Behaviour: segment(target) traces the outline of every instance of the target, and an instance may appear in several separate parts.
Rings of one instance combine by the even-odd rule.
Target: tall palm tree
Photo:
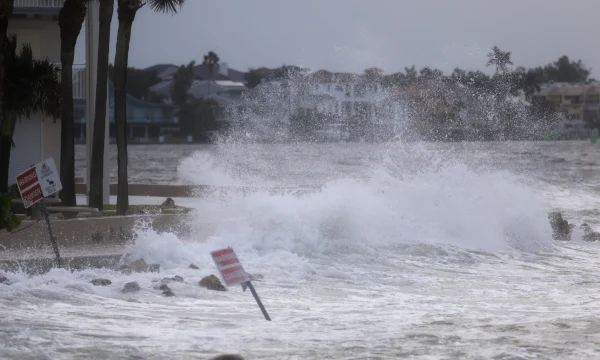
[[[114,4],[115,0],[100,0],[99,19],[99,37],[96,87],[95,116],[93,134],[87,136],[93,136],[90,181],[90,190],[88,204],[93,207],[103,210],[104,203],[103,198],[104,158],[104,141],[106,133],[106,109],[108,77],[109,53],[111,25],[114,9]]]
[[[210,84],[214,75],[214,71],[215,65],[217,65],[218,64],[220,60],[218,56],[215,52],[211,51],[206,55],[204,55],[203,64],[203,65],[208,67],[209,76],[208,83],[208,96],[210,96]]]
[[[14,0],[0,0],[0,109],[2,108],[4,95],[4,85],[6,72],[5,55],[5,41],[8,27],[8,23],[13,11]],[[12,145],[12,137],[5,137],[0,134],[0,168],[2,172],[0,174],[0,192],[8,192],[8,172],[10,157],[10,152]],[[2,112],[0,110],[0,129],[2,129],[4,120]],[[6,173],[5,175],[4,169],[6,169]]]
[[[178,108],[178,114],[180,127],[182,132],[189,135],[193,133],[194,126],[193,105],[192,107],[193,97],[189,92],[194,80],[194,73],[195,61],[191,61],[188,65],[181,65],[177,71],[173,75],[173,81],[171,89],[171,97],[172,101]]]
[[[496,74],[501,73],[499,72],[506,73],[508,65],[514,65],[510,58],[511,56],[511,52],[505,52],[501,50],[496,46],[494,46],[491,52],[487,54],[488,58],[487,66],[496,65]]]
[[[46,60],[34,60],[30,45],[24,44],[18,52],[16,35],[13,35],[5,39],[4,59],[6,68],[6,74],[3,84],[5,92],[1,111],[3,115],[2,130],[2,138],[12,145],[14,132],[19,117],[29,117],[34,113],[40,112],[45,116],[52,117],[55,121],[61,116],[61,87],[59,77],[60,71],[57,66]],[[0,184],[2,191],[6,191],[8,184],[8,174],[10,162],[10,152],[13,146],[9,146],[1,152]],[[17,146],[24,146],[27,144],[13,144]]]
[[[87,11],[87,4],[90,0],[65,0],[64,4],[60,11],[58,21],[60,29],[61,45],[61,74],[63,106],[62,110],[61,127],[61,162],[60,170],[63,189],[61,192],[61,199],[64,204],[68,206],[76,206],[75,183],[75,157],[73,92],[72,73],[76,43],[80,33]]]
[[[177,13],[177,8],[182,6],[185,0],[149,0],[145,1],[139,0],[118,0],[117,12],[119,22],[114,67],[115,103],[115,119],[117,131],[118,165],[118,183],[117,206],[117,214],[122,215],[126,214],[129,206],[128,197],[127,152],[127,137],[126,132],[127,124],[126,91],[128,59],[132,27],[138,10],[143,7],[146,3],[155,11],[166,13]]]

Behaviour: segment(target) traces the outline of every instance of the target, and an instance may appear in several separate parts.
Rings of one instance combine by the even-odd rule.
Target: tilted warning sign
[[[37,164],[31,168],[18,175],[16,178],[18,187],[22,197],[24,205],[27,208],[38,202],[44,198],[52,195],[62,190],[62,186],[59,175],[52,157]]]
[[[249,288],[263,315],[267,321],[272,321],[261,301],[249,277],[242,266],[237,256],[231,247],[211,252],[212,257],[222,278],[228,286],[239,284],[241,284],[243,289]]]
[[[211,255],[221,275],[227,286],[230,286],[246,282],[250,280],[248,275],[245,271],[232,248],[223,249],[211,252]]]

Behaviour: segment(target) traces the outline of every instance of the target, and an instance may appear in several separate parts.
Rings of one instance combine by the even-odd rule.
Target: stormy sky
[[[600,1],[594,0],[302,0],[187,0],[180,13],[174,16],[151,12],[151,8],[142,8],[138,13],[132,34],[130,66],[145,67],[159,63],[183,64],[193,60],[201,63],[203,55],[212,50],[232,68],[244,71],[251,67],[275,67],[285,64],[301,65],[314,69],[360,72],[368,67],[377,66],[390,74],[411,65],[437,67],[448,73],[456,67],[485,70],[486,54],[493,45],[512,52],[513,63],[529,67],[546,64],[565,54],[574,59],[581,59],[589,67],[593,68],[592,76],[600,78],[600,53],[598,25]],[[113,24],[111,62],[114,58],[114,49],[118,21],[115,14]],[[78,46],[77,63],[85,62],[82,36]]]

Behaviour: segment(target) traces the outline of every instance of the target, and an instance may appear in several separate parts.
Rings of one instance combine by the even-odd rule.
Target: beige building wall
[[[42,114],[32,114],[31,119],[21,119],[17,122],[15,130],[15,144],[19,144],[11,151],[11,159],[9,183],[15,183],[14,177],[19,173],[25,170],[33,163],[52,157],[60,170],[60,148],[61,130],[60,119],[43,118]],[[11,18],[9,22],[8,34],[16,34],[19,48],[25,43],[29,43],[35,59],[47,59],[52,62],[60,64],[60,30],[57,22],[50,18],[46,18]]]

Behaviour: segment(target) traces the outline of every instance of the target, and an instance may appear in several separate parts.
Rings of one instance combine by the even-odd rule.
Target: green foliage
[[[11,184],[13,185],[9,186],[8,192],[7,194],[10,199],[20,199],[21,197],[17,184]]]
[[[188,65],[181,65],[177,71],[173,76],[173,81],[171,91],[171,96],[173,103],[180,107],[182,107],[185,103],[189,103],[190,97],[188,93],[190,89],[194,79],[194,73],[195,61],[191,61]]]
[[[218,121],[219,103],[213,99],[208,98],[206,99],[201,99],[195,100],[193,104],[192,104],[195,121],[194,122],[194,138],[200,139],[204,136],[206,131],[212,131],[219,130],[220,123]]]
[[[34,60],[31,45],[25,43],[18,52],[16,35],[11,35],[6,38],[5,56],[6,72],[3,108],[4,113],[11,113],[16,115],[29,117],[33,113],[40,112],[47,116],[57,119],[61,117],[61,102],[60,69],[55,65],[47,60]]]
[[[152,10],[159,12],[177,14],[177,8],[182,6],[185,0],[149,0],[148,3]]]
[[[259,85],[263,79],[263,76],[252,69],[251,68],[247,74],[246,72],[245,78],[247,82],[247,88],[252,89]]]
[[[591,70],[583,64],[582,60],[572,61],[565,54],[556,61],[545,66],[532,69],[531,72],[538,78],[541,83],[547,83],[551,81],[558,82],[570,82],[574,83],[587,81],[591,73]]]
[[[127,93],[138,99],[153,102],[157,102],[162,100],[158,95],[150,91],[150,87],[160,82],[160,79],[156,71],[148,71],[132,67],[128,67],[127,70],[127,86],[126,84]],[[110,80],[114,82],[114,66],[109,63],[108,74]]]
[[[188,94],[194,79],[194,72],[195,62],[193,61],[186,65],[181,65],[177,71],[173,76],[173,81],[171,91],[171,97],[175,105],[177,105],[181,132],[185,134],[191,134],[194,128],[194,116],[193,105],[194,99]]]
[[[8,195],[0,192],[0,230],[6,229],[9,232],[19,227],[21,223],[21,219],[13,214],[11,211],[11,201]]]
[[[214,66],[218,64],[220,60],[218,56],[215,52],[211,51],[206,55],[204,55],[203,64],[204,65],[208,67],[209,75],[209,76],[211,80],[214,75]]]
[[[511,56],[511,52],[506,52],[501,50],[496,46],[494,46],[491,52],[487,54],[488,58],[487,66],[496,65],[496,73],[504,73],[508,70],[508,66],[513,64],[510,58]]]

